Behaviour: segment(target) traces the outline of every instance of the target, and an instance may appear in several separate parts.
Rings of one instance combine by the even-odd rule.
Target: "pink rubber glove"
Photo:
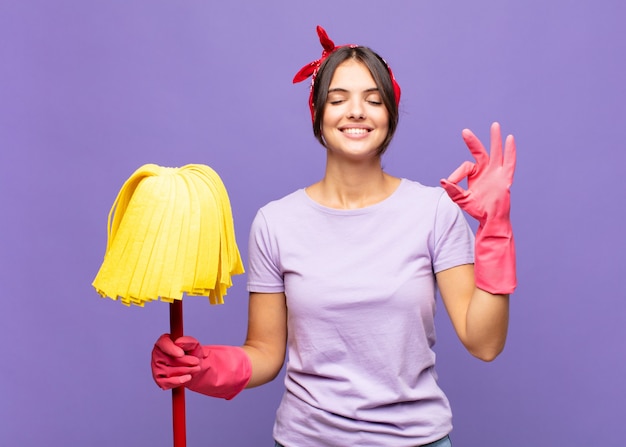
[[[469,129],[463,129],[462,136],[477,163],[465,162],[446,179],[441,179],[441,184],[452,200],[480,223],[476,234],[475,251],[475,275],[477,287],[493,294],[511,294],[517,285],[516,275],[514,239],[510,219],[510,188],[512,184],[516,160],[516,148],[513,136],[509,135],[506,140],[503,156],[500,127],[498,123],[493,123],[491,127],[491,147],[489,156],[480,141]],[[466,190],[457,185],[466,176],[468,185]]]
[[[191,380],[193,374],[200,372],[201,368],[200,363],[200,357],[204,356],[200,345],[195,349],[188,344],[183,344],[184,348],[174,343],[171,339],[169,334],[162,334],[155,344],[152,353],[151,367],[154,380],[161,389],[168,390],[183,385]],[[185,347],[190,354],[185,353]]]
[[[168,334],[164,334],[157,341],[152,352],[152,360],[151,364],[153,377],[158,386],[165,390],[183,385],[189,389],[205,395],[231,400],[244,389],[250,380],[252,371],[250,359],[242,348],[231,346],[202,346],[195,338],[188,336],[182,336],[173,343]]]

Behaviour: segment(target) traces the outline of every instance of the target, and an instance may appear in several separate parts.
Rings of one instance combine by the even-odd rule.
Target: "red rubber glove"
[[[463,130],[462,136],[477,163],[465,162],[446,179],[441,179],[441,184],[452,200],[479,222],[475,244],[475,275],[477,287],[493,294],[511,294],[517,286],[515,258],[515,248],[510,216],[510,188],[512,184],[516,160],[516,148],[513,136],[509,135],[506,140],[503,156],[500,127],[498,123],[493,123],[491,127],[491,147],[489,156],[478,138],[468,129]],[[457,184],[467,176],[467,191]]]
[[[231,346],[202,346],[195,338],[188,336],[179,337],[175,342],[171,340],[169,334],[163,334],[156,342],[152,352],[152,360],[151,364],[153,377],[158,386],[165,390],[177,387],[182,385],[193,391],[210,396],[222,398],[229,400],[233,398],[246,387],[251,377],[252,369],[250,359],[242,348]]]

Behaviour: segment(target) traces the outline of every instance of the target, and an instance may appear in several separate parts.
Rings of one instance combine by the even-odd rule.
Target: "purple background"
[[[513,298],[510,334],[506,350],[493,364],[480,363],[462,349],[443,310],[438,315],[438,371],[454,409],[454,439],[457,446],[623,446],[626,391],[626,314],[624,210],[626,189],[621,177],[626,160],[623,136],[626,125],[626,3],[620,0],[424,1],[253,1],[3,0],[0,4],[0,268],[3,305],[0,311],[0,444],[10,446],[171,446],[170,394],[157,389],[150,376],[149,357],[154,339],[168,329],[168,307],[160,302],[134,309],[97,296],[90,284],[99,267],[105,247],[107,213],[124,180],[143,163],[177,166],[189,163],[207,163],[220,174],[230,194],[240,249],[245,259],[249,225],[259,206],[321,178],[325,153],[312,136],[307,105],[308,84],[290,84],[296,70],[321,54],[314,26],[321,23],[337,43],[358,43],[372,46],[389,61],[403,89],[400,129],[384,161],[388,172],[434,185],[470,155],[460,139],[461,128],[470,127],[486,142],[491,121],[500,120],[504,132],[517,135],[518,159],[512,211],[517,242],[520,285]],[[231,403],[187,393],[188,445],[270,446],[274,413],[282,391],[282,377],[267,386],[244,392]],[[224,306],[211,306],[203,298],[185,300],[185,331],[208,343],[241,344],[246,332],[247,297],[244,275],[237,277]]]

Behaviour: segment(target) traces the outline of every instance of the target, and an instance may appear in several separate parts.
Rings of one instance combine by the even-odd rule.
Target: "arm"
[[[484,361],[492,361],[504,348],[508,329],[509,313],[509,295],[492,294],[476,287],[474,277],[474,265],[468,264],[441,271],[436,276],[441,296],[454,328],[459,338],[467,350],[476,357]]]
[[[446,179],[441,179],[441,184],[453,201],[478,221],[479,225],[476,233],[475,252],[475,280],[477,287],[494,294],[511,294],[517,286],[514,238],[510,218],[510,188],[512,184],[516,161],[516,146],[512,134],[507,137],[503,155],[500,128],[498,122],[491,125],[491,150],[489,155],[480,141],[470,130],[465,129],[462,135],[476,162],[465,162]],[[462,189],[457,183],[467,177],[467,190]]]
[[[250,388],[264,384],[274,379],[282,367],[285,359],[287,332],[287,310],[284,293],[254,293],[250,293],[249,306],[248,333],[243,348],[249,357],[252,365],[252,375],[248,387]]]
[[[245,388],[259,386],[274,379],[282,367],[285,357],[287,333],[287,313],[285,293],[260,293],[252,292],[249,296],[249,313],[247,338],[243,346],[202,346],[194,337],[181,337],[173,342],[168,335],[161,336],[155,345],[152,355],[152,369],[154,380],[160,388],[167,389],[182,386],[206,395],[231,399]],[[262,277],[261,283],[271,282],[275,285],[282,284],[282,273],[273,263],[271,253],[271,240],[263,214],[259,210],[252,225],[249,244],[250,268],[250,275],[256,278]]]
[[[510,193],[516,161],[515,141],[511,134],[507,137],[503,154],[499,123],[493,123],[491,127],[491,149],[489,154],[475,135],[466,128],[463,132],[464,140],[477,163],[465,162],[447,178],[440,182],[452,200],[479,222],[475,243],[475,263],[450,269],[437,273],[437,280],[442,297],[456,331],[464,345],[473,355],[484,360],[493,360],[503,349],[508,328],[509,294],[513,292],[516,286],[515,246],[510,218]],[[467,190],[462,189],[457,183],[467,177]]]
[[[157,340],[152,353],[152,369],[153,377],[158,386],[165,390],[181,386],[208,396],[232,399],[245,388],[257,386],[273,380],[281,369],[285,357],[286,339],[286,308],[284,293],[261,294],[252,292],[250,296],[248,337],[243,347],[216,345],[202,346],[194,337],[184,336],[172,342],[168,334],[164,334]]]

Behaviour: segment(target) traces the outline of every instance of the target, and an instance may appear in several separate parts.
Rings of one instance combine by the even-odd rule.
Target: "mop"
[[[92,285],[101,296],[121,301],[126,306],[134,305],[143,307],[146,302],[159,300],[170,304],[170,333],[173,341],[183,335],[183,316],[182,299],[184,295],[208,297],[210,304],[222,304],[228,288],[232,285],[231,276],[245,272],[236,242],[231,208],[226,189],[217,173],[207,165],[191,164],[178,168],[163,167],[153,164],[146,164],[137,169],[123,185],[109,212],[107,226],[108,236],[104,259]],[[184,386],[172,389],[172,403],[174,447],[185,447],[186,442]]]

